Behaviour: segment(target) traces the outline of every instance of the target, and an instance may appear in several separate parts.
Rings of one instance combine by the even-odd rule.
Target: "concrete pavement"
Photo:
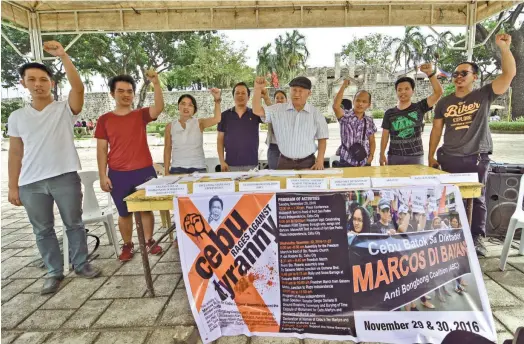
[[[23,209],[10,205],[7,200],[7,152],[2,151],[2,178],[1,263],[2,344],[24,344],[57,343],[90,344],[119,343],[154,344],[173,343],[173,337],[181,343],[190,342],[195,336],[195,325],[185,293],[177,247],[168,243],[162,245],[165,251],[161,257],[150,257],[157,298],[147,298],[140,258],[137,254],[131,262],[122,265],[116,258],[113,249],[108,243],[103,224],[88,225],[89,231],[101,237],[102,244],[96,253],[94,264],[103,270],[102,277],[91,280],[79,279],[72,273],[67,276],[57,294],[43,297],[39,293],[46,270],[35,266],[39,259],[32,228]],[[524,325],[524,256],[518,256],[515,249],[511,250],[506,272],[497,270],[502,245],[488,241],[489,257],[480,260],[497,328],[499,343],[510,337],[517,327]],[[269,344],[302,343],[309,344],[340,343],[332,341],[288,339],[252,338],[240,336],[219,339],[218,344]],[[96,153],[94,149],[78,149],[84,170],[96,170]],[[513,140],[519,135],[510,135],[512,139],[505,143],[496,142],[497,151],[513,152],[522,162],[523,151],[518,152]],[[152,147],[154,161],[161,161],[162,147]],[[210,134],[206,134],[206,151],[212,151],[214,143]],[[97,195],[102,203],[108,198],[97,188]],[[56,227],[58,239],[62,239],[62,228]],[[453,292],[452,299],[458,301],[461,296]],[[497,160],[508,161],[502,154]],[[156,224],[161,223],[157,212]]]

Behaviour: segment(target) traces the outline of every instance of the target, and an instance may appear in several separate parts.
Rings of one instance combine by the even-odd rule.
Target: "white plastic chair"
[[[334,155],[329,158],[329,167],[332,168],[333,166],[333,162],[336,161],[340,161],[340,156],[339,156]]]
[[[518,200],[516,209],[510,220],[505,239],[503,248],[500,259],[500,264],[499,266],[500,270],[504,271],[509,252],[513,239],[516,229],[521,228],[522,230],[520,241],[519,251],[519,255],[524,255],[524,212],[523,208],[524,190],[524,174],[521,178],[520,185]]]
[[[82,211],[83,209],[82,219],[85,224],[103,222],[106,229],[107,236],[109,240],[109,244],[113,244],[116,256],[118,257],[119,250],[118,243],[118,239],[114,222],[111,196],[108,192],[108,204],[106,208],[100,208],[94,189],[93,183],[99,179],[98,171],[83,171],[78,173],[84,186]],[[63,226],[63,243],[64,269],[66,273],[69,271],[69,259],[68,242],[64,224]]]
[[[220,165],[220,160],[217,158],[206,158],[205,160],[206,168],[208,173],[215,173],[216,171],[216,167]]]

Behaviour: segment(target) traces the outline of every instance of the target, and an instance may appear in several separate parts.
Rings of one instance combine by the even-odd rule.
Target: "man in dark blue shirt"
[[[218,125],[217,149],[222,172],[231,171],[247,171],[258,166],[259,126],[262,122],[260,117],[253,114],[252,109],[247,106],[250,95],[250,90],[244,82],[240,82],[233,87],[233,94],[235,103],[234,107],[223,112],[221,121]]]

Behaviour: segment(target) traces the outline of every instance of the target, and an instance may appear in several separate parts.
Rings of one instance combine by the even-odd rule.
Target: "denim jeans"
[[[280,157],[280,152],[277,144],[270,144],[267,151],[267,157],[269,169],[274,170],[276,170],[278,166],[278,162]]]
[[[71,172],[19,187],[20,199],[26,211],[33,228],[38,249],[47,268],[49,277],[59,277],[63,275],[63,260],[54,227],[55,223],[53,209],[55,201],[58,207],[60,215],[65,226],[68,240],[71,261],[76,271],[81,270],[86,262],[88,254],[86,231],[82,219],[82,201],[83,197],[80,178],[76,172]]]
[[[473,199],[473,211],[471,227],[471,232],[473,237],[480,236],[478,235],[485,236],[486,229],[485,228],[486,225],[487,211],[485,199],[485,186],[487,182],[488,172],[490,160],[489,159],[489,155],[484,153],[476,155],[464,156],[452,156],[445,154],[440,148],[437,152],[437,160],[441,166],[442,170],[451,173],[478,173],[479,182],[483,184],[481,196],[477,198]]]

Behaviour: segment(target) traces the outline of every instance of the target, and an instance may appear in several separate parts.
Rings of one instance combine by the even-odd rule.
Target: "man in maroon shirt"
[[[109,83],[111,94],[116,103],[116,109],[101,116],[98,121],[95,133],[97,140],[97,157],[101,188],[105,191],[111,193],[119,213],[118,225],[124,244],[119,259],[123,262],[128,261],[133,258],[134,252],[132,238],[133,222],[132,215],[128,210],[124,198],[136,191],[136,187],[150,179],[157,178],[147,140],[146,127],[148,123],[157,119],[164,107],[164,100],[157,73],[149,70],[147,76],[154,86],[154,104],[148,108],[132,109],[136,86],[133,78],[127,75],[120,75],[111,79]],[[152,238],[154,223],[153,212],[148,212],[141,212],[146,243],[148,248],[155,244]],[[149,253],[157,255],[163,251],[160,246],[156,246]]]

